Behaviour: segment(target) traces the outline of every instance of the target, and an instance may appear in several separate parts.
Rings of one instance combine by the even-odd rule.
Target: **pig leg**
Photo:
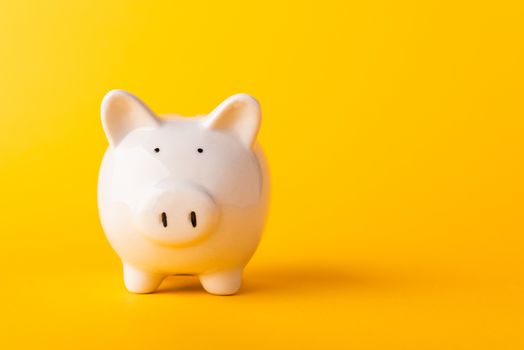
[[[164,275],[151,273],[142,271],[135,268],[129,265],[124,263],[124,282],[126,287],[130,292],[143,294],[144,293],[151,293],[155,291],[159,286],[165,277]]]
[[[222,271],[207,274],[203,274],[199,276],[200,281],[202,285],[206,291],[212,294],[219,295],[230,295],[236,293],[240,287],[241,283],[242,274],[243,268],[238,268],[230,270]]]

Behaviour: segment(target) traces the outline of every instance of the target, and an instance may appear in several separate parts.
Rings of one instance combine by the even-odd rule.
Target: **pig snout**
[[[186,183],[166,186],[160,186],[148,192],[138,210],[137,216],[140,230],[146,237],[160,244],[169,245],[181,245],[190,243],[204,237],[211,232],[217,223],[219,214],[218,208],[212,197],[203,189],[196,185]]]

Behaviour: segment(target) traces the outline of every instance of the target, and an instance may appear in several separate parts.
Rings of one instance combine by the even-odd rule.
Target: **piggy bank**
[[[125,287],[132,293],[150,293],[155,291],[167,275],[196,275],[207,292],[218,295],[234,294],[240,288],[243,269],[255,252],[262,233],[268,207],[269,181],[267,164],[262,151],[256,140],[261,120],[260,106],[255,99],[245,94],[232,95],[207,115],[189,118],[176,115],[166,115],[159,118],[138,98],[125,91],[113,90],[104,97],[101,107],[102,124],[109,143],[100,168],[98,186],[98,206],[102,226],[110,244],[122,260]]]

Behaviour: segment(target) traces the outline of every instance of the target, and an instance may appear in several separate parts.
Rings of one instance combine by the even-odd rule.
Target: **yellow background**
[[[200,348],[467,349],[522,349],[524,345],[524,99],[524,10],[519,1],[279,1],[84,1],[3,1],[0,5],[0,348]],[[236,297],[217,297],[205,293],[193,277],[168,279],[156,295],[132,295],[124,290],[119,260],[106,242],[98,220],[96,201],[97,171],[107,143],[100,124],[99,105],[105,92],[118,87],[139,95],[158,113],[174,112],[189,115],[207,112],[232,93],[249,92],[261,101],[264,115],[260,138],[270,161],[273,183],[271,213],[261,246],[246,271],[244,287]]]

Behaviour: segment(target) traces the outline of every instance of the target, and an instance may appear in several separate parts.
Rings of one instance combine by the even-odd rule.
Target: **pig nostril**
[[[197,223],[196,218],[196,214],[193,210],[190,214],[190,219],[193,227],[196,227]]]
[[[167,227],[167,216],[165,212],[162,212],[161,217],[162,223],[164,227]]]

